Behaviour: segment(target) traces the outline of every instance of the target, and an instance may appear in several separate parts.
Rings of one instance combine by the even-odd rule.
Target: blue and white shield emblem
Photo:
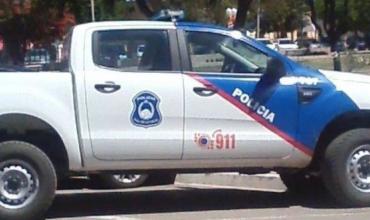
[[[131,121],[135,126],[147,128],[152,127],[158,126],[161,122],[162,121],[162,117],[159,108],[160,99],[154,93],[147,91],[143,91],[134,97],[133,102],[134,107],[131,116]]]

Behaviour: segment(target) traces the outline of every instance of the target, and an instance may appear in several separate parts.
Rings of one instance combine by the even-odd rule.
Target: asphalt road
[[[247,219],[256,220],[295,219],[304,220],[318,219],[333,220],[349,219],[354,220],[361,219],[370,219],[370,208],[361,208],[355,209],[340,207],[327,196],[314,194],[296,195],[285,192],[283,188],[279,190],[274,189],[250,190],[244,187],[230,187],[196,184],[177,184],[173,186],[146,187],[128,190],[95,190],[81,189],[86,187],[85,182],[73,183],[73,189],[59,191],[54,203],[47,215],[47,219],[54,220],[137,220],[174,220],[188,219],[231,220]]]

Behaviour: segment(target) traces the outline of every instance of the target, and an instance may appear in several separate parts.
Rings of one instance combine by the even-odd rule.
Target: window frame
[[[181,58],[182,65],[184,73],[185,72],[195,72],[201,75],[221,76],[226,77],[236,77],[259,78],[263,75],[265,74],[261,73],[233,73],[211,72],[198,72],[193,70],[191,59],[190,57],[188,45],[186,37],[186,32],[191,32],[206,33],[219,35],[225,37],[229,37],[235,40],[237,40],[260,52],[260,53],[272,58],[271,54],[269,54],[252,45],[247,42],[237,39],[230,35],[230,31],[221,31],[206,29],[195,29],[197,30],[184,28],[185,29],[178,29],[179,43]]]
[[[177,73],[181,71],[181,64],[179,51],[177,37],[177,33],[175,29],[161,28],[124,28],[120,29],[96,29],[91,32],[91,61],[94,66],[100,69],[110,70],[111,71],[123,73],[139,73],[143,72],[148,73]],[[166,31],[168,38],[168,45],[170,54],[171,70],[140,70],[128,71],[121,69],[100,65],[95,62],[94,54],[96,54],[96,49],[97,39],[94,37],[96,32],[101,32],[103,31]]]
[[[63,42],[63,49],[62,47],[63,52],[62,53],[68,52],[68,57],[64,57],[67,59],[65,61],[62,56],[59,71],[62,72],[72,72],[72,43],[73,39],[74,27],[72,27],[67,34]],[[64,47],[66,46],[67,48]]]

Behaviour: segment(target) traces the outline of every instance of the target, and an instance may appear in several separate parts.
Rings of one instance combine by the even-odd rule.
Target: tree
[[[312,21],[316,27],[318,31],[321,38],[326,36],[333,50],[335,49],[337,43],[343,35],[349,32],[353,32],[357,35],[358,31],[368,33],[370,30],[369,22],[370,24],[370,16],[368,16],[368,12],[370,9],[370,1],[366,0],[306,0],[306,4],[310,7]],[[323,23],[322,27],[319,23],[319,19]]]
[[[138,6],[138,7],[143,14],[147,17],[149,18],[154,16],[155,12],[154,11],[150,6],[148,1],[146,0],[137,0],[136,2]]]
[[[225,10],[229,7],[236,7],[235,0],[225,0],[221,1],[217,0],[196,0],[198,1],[190,0],[137,0],[136,4],[142,13],[148,18],[152,17],[157,11],[161,9],[184,10],[185,14],[186,20],[191,21],[207,22],[211,23],[220,24],[224,25],[226,21]]]
[[[334,49],[336,44],[338,41],[340,37],[339,29],[338,25],[337,20],[336,10],[337,4],[335,0],[324,0],[324,18],[323,16],[324,22],[324,27],[329,39],[332,48]]]
[[[66,32],[68,28],[76,24],[74,13],[82,9],[80,3],[88,2],[85,0],[77,2],[76,0],[63,0],[65,1],[55,0],[44,1],[42,0],[2,0],[1,2],[3,12],[6,16],[0,21],[0,35],[2,35],[10,63],[16,65],[23,64],[26,51],[31,42],[35,45],[40,45],[47,47],[57,39],[62,37]],[[61,33],[60,29],[65,29]]]
[[[6,7],[8,16],[0,25],[0,34],[3,38],[7,49],[8,54],[12,60],[12,64],[16,65],[23,63],[24,55],[26,51],[26,44],[27,40],[34,37],[33,33],[31,33],[31,30],[36,28],[35,22],[32,22],[31,15],[31,0],[26,0],[24,1],[11,1],[13,2],[5,1],[2,2],[5,7]]]
[[[341,36],[351,30],[355,25],[352,20],[350,16],[350,12],[349,3],[356,0],[321,0],[316,2],[316,6],[318,10],[318,15],[323,21],[323,29],[327,36],[329,44],[330,43],[332,50],[335,50],[337,42],[340,40]]]
[[[350,26],[353,31],[355,31],[370,32],[370,17],[368,13],[369,13],[370,9],[370,1],[366,0],[350,0],[348,4],[348,11],[349,9],[348,15],[348,19],[350,19],[351,24]]]
[[[239,29],[244,28],[246,22],[247,16],[247,12],[249,11],[251,4],[254,1],[252,0],[238,0],[238,10],[234,26],[234,29]]]
[[[141,12],[148,18],[153,17],[160,8],[162,8],[163,4],[164,4],[163,1],[159,0],[136,0],[137,5]]]
[[[302,29],[303,21],[303,17],[308,10],[308,6],[305,4],[304,0],[287,0],[279,1],[277,5],[277,0],[261,0],[260,4],[261,12],[261,33],[265,33],[274,32],[278,33],[279,37],[286,37],[287,33],[293,31]],[[255,29],[256,23],[255,24],[257,14],[258,6],[254,0],[254,4],[252,4],[250,12],[247,20],[251,22],[247,25],[251,28],[249,29]]]

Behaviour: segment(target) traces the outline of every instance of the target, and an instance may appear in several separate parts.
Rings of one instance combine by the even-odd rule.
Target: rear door
[[[293,85],[283,85],[278,82],[270,83],[264,75],[270,57],[241,40],[242,36],[235,37],[231,35],[199,30],[195,31],[184,29],[183,34],[183,51],[187,50],[188,59],[184,61],[184,65],[189,71],[184,71],[185,97],[185,136],[184,159],[227,159],[246,158],[250,159],[271,158],[283,158],[290,155],[295,144],[294,139],[297,130],[298,110],[297,86]]]
[[[91,33],[93,45],[86,44],[86,48],[90,48],[93,52],[93,57],[87,59],[85,78],[89,126],[93,152],[98,159],[107,160],[181,159],[183,144],[183,118],[184,114],[183,91],[183,82],[179,67],[176,33],[174,29],[170,30],[158,28],[152,29],[140,29],[139,26],[132,29],[117,29],[95,30]]]

